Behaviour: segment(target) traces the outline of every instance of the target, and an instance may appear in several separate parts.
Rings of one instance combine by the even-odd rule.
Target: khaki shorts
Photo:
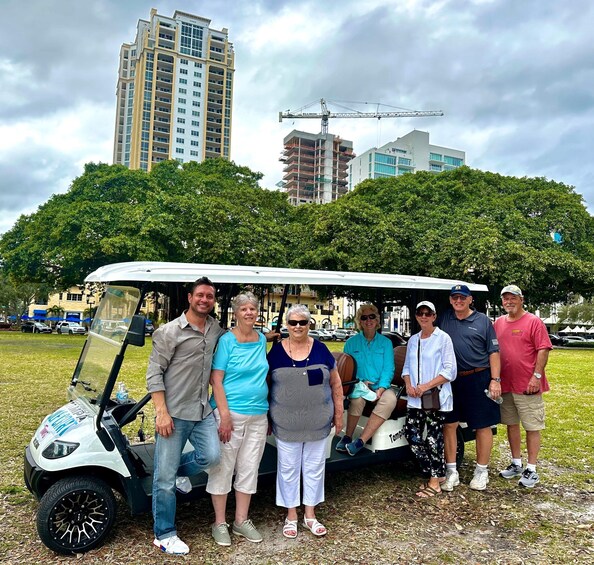
[[[539,431],[545,429],[545,414],[544,403],[542,394],[527,395],[511,393],[502,394],[503,402],[500,406],[501,418],[501,423],[507,425],[516,425],[521,422],[524,429],[528,431]]]
[[[385,420],[389,418],[396,406],[397,399],[393,389],[389,388],[384,391],[372,412]],[[367,401],[362,398],[350,399],[348,411],[348,415],[360,417],[364,410]]]

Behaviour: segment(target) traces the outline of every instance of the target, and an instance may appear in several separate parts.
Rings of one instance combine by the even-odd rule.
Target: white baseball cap
[[[420,307],[424,306],[430,309],[434,314],[436,313],[436,309],[433,303],[429,301],[422,301],[417,304],[416,309],[417,311]]]

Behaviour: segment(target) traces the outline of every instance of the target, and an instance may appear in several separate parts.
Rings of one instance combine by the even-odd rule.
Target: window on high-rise
[[[181,28],[180,49],[181,53],[187,54],[196,57],[202,57],[202,50],[203,28],[192,23],[182,22]]]
[[[439,154],[431,152],[430,155],[430,160],[437,161],[442,161],[443,159],[441,154]]]
[[[188,74],[188,70],[183,68],[180,68],[180,74]]]
[[[458,167],[463,165],[463,161],[462,159],[446,155],[445,155],[443,160],[445,164],[451,165],[455,167]]]

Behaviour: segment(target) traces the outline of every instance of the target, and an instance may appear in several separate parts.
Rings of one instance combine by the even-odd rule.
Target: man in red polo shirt
[[[524,310],[524,299],[521,289],[515,285],[507,285],[501,293],[503,307],[507,314],[497,319],[494,324],[500,349],[501,367],[501,386],[503,401],[501,405],[501,422],[507,426],[507,433],[512,456],[512,463],[499,474],[506,479],[519,478],[519,486],[533,488],[540,480],[536,470],[536,465],[541,443],[541,432],[545,427],[544,419],[545,415],[542,393],[550,390],[544,371],[552,345],[545,325],[538,317]],[[528,456],[526,468],[522,469],[520,421],[526,432],[526,441]]]

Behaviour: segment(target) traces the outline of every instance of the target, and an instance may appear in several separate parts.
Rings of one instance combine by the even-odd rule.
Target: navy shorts
[[[479,372],[464,376],[459,376],[451,383],[453,395],[453,411],[446,413],[446,423],[461,422],[466,422],[469,428],[474,430],[489,427],[500,423],[500,408],[498,404],[487,397],[484,391],[489,388],[491,377],[490,368]]]

